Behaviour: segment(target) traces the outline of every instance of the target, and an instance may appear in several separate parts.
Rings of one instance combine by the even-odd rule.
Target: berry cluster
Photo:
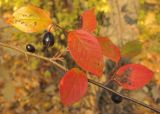
[[[55,41],[54,39],[54,35],[50,32],[46,32],[44,35],[43,40],[43,44],[45,48],[48,48],[54,45]],[[34,53],[36,51],[35,47],[31,44],[27,44],[26,46],[26,50],[29,52]]]

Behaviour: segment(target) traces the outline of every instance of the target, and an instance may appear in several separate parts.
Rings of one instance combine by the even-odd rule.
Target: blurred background
[[[51,32],[55,35],[55,45],[47,50],[43,48],[42,41],[45,31],[40,33],[28,34],[20,31],[13,27],[9,27],[5,24],[4,19],[12,14],[17,9],[28,4],[32,4],[50,12],[52,17],[53,21],[68,30],[72,30],[78,28],[80,25],[79,15],[84,11],[91,8],[95,8],[98,24],[95,34],[103,36],[108,36],[116,45],[120,47],[123,57],[128,58],[122,60],[122,64],[125,64],[129,62],[138,63],[142,64],[153,70],[155,73],[154,79],[146,86],[141,89],[134,91],[126,91],[114,84],[106,85],[109,87],[126,95],[144,102],[149,105],[151,105],[160,109],[160,0],[11,0],[0,0],[0,42],[4,42],[11,45],[16,46],[24,50],[27,43],[33,44],[36,48],[36,54],[42,55],[47,57],[51,57],[58,51],[63,51],[67,48],[66,35],[61,30],[55,29]],[[60,80],[64,73],[63,71],[51,64],[33,57],[29,57],[28,63],[25,56],[13,50],[0,47],[0,114],[156,114],[148,109],[125,100],[119,105],[113,103],[110,98],[110,94],[93,85],[89,85],[88,91],[85,97],[79,102],[70,107],[64,107],[60,101],[58,85]],[[107,60],[104,75],[100,80],[92,76],[95,80],[105,84],[107,80],[107,73],[112,69],[114,65],[111,61]],[[64,57],[65,59],[64,66],[71,68],[76,65],[68,53]]]

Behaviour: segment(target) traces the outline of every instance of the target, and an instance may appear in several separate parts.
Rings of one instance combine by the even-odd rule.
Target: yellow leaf
[[[28,5],[30,6],[22,7],[14,12],[12,17],[9,18],[5,21],[8,23],[12,25],[20,30],[24,32],[30,33],[37,32],[41,31],[47,28],[52,22],[52,21],[48,12],[44,11],[44,10],[34,6]]]

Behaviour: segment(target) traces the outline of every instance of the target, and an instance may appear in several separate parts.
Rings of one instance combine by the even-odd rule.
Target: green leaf
[[[121,49],[122,56],[126,57],[131,59],[132,58],[136,56],[141,53],[142,49],[142,45],[140,41],[136,40],[132,40],[134,41],[127,42]]]

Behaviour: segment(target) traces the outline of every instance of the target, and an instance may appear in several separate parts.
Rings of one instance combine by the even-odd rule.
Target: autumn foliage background
[[[77,29],[79,26],[78,16],[86,10],[94,7],[98,22],[98,26],[95,32],[97,36],[100,34],[104,36],[108,36],[114,43],[120,47],[123,55],[130,58],[132,62],[142,64],[155,72],[154,78],[152,80],[148,85],[139,90],[131,91],[122,90],[122,88],[116,86],[110,85],[110,87],[122,93],[151,105],[160,107],[160,87],[159,89],[160,81],[160,0],[101,0],[73,0],[47,0],[43,1],[39,0],[29,0],[31,1],[15,0],[11,1],[7,0],[0,0],[0,28],[6,26],[4,19],[12,14],[17,9],[27,4],[31,4],[49,11],[51,14],[53,22],[57,23],[67,29]],[[140,106],[124,100],[121,105],[115,105],[110,99],[109,94],[98,88],[93,85],[90,85],[86,96],[79,102],[70,107],[64,107],[60,100],[58,86],[60,79],[64,72],[49,63],[30,57],[28,62],[26,62],[26,58],[22,55],[12,50],[0,47],[0,110],[1,114],[74,114],[106,114],[145,114],[153,114],[153,112]],[[42,40],[44,32],[31,34],[24,33],[12,27],[11,27],[0,30],[0,41],[6,42],[11,45],[15,45],[24,50],[27,43],[31,43],[35,45],[37,49],[36,53],[50,57],[54,55],[58,49],[64,51],[67,44],[65,34],[59,30],[53,30],[56,42],[54,46],[47,51],[43,50]],[[65,57],[66,62],[63,65],[71,69],[76,64],[68,53]],[[107,80],[107,76],[105,73],[104,76],[99,79],[92,77],[93,79],[105,84]]]

